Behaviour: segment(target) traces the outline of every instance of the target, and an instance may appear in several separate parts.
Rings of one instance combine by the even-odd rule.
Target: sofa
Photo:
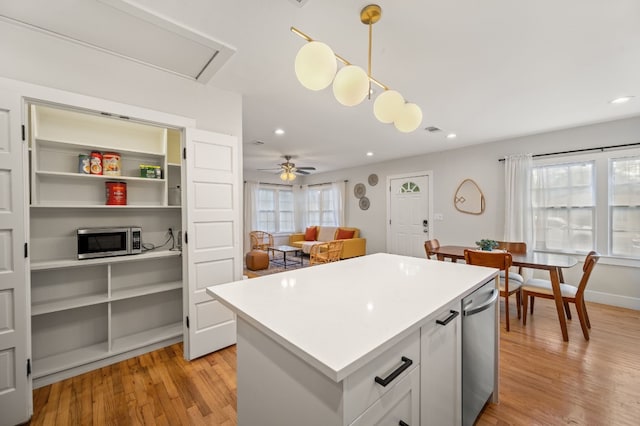
[[[366,255],[366,239],[359,237],[359,229],[350,227],[316,226],[307,228],[306,232],[291,234],[289,238],[289,245],[301,249],[304,253],[309,254],[312,246],[316,244],[333,240],[340,239],[345,240],[340,258],[343,259]],[[353,232],[352,238],[345,238],[345,234]],[[315,227],[315,233],[309,229]]]

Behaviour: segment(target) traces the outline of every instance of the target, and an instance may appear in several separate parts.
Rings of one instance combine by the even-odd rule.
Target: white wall
[[[360,228],[362,236],[367,239],[367,253],[385,252],[386,248],[386,207],[388,190],[385,186],[387,176],[420,171],[433,171],[434,213],[442,213],[443,221],[435,221],[431,238],[438,238],[442,244],[469,245],[481,238],[503,239],[504,199],[504,163],[497,161],[506,155],[518,153],[543,153],[592,147],[640,142],[640,117],[626,119],[501,141],[380,163],[328,173],[311,175],[303,181],[309,184],[347,179],[346,225]],[[640,310],[640,268],[629,266],[615,266],[613,260],[602,259],[594,271],[588,287],[590,299]],[[461,213],[454,209],[453,196],[458,186],[466,177],[475,180],[485,195],[486,207],[484,214],[476,216]],[[353,185],[364,182],[367,190],[366,195],[371,201],[371,207],[365,211],[360,210],[353,192]],[[565,281],[577,283],[582,273],[581,264],[565,272]],[[372,187],[366,182],[370,173],[376,173],[380,179],[378,185]]]
[[[240,94],[216,89],[163,71],[54,37],[0,20],[0,76],[40,85],[152,109],[195,119],[198,128],[234,135],[242,141],[242,99]]]

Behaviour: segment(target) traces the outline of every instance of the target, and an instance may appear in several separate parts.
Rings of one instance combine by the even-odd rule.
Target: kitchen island
[[[391,424],[461,424],[460,311],[461,299],[488,282],[494,287],[498,270],[381,253],[207,288],[207,292],[237,314],[238,394],[238,425],[369,425],[388,419]],[[497,401],[497,374],[493,384],[492,400]],[[497,368],[497,343],[493,352]],[[497,333],[497,323],[492,321],[493,333]]]

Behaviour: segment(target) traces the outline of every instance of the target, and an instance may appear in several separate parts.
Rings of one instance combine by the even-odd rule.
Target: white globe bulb
[[[335,97],[342,105],[349,106],[355,106],[362,102],[366,97],[369,91],[369,80],[365,71],[358,66],[348,65],[339,70],[334,79],[333,86],[333,92]]]
[[[422,121],[422,112],[419,106],[415,104],[411,103],[406,103],[403,107],[401,113],[395,118],[394,123],[396,129],[402,132],[407,133],[411,132],[417,129],[420,125]]]
[[[374,115],[381,123],[392,123],[400,113],[401,113],[405,103],[404,99],[399,92],[392,90],[386,90],[375,99],[374,106]]]
[[[317,91],[328,87],[332,82],[337,70],[337,63],[335,55],[331,48],[327,44],[320,42],[314,41],[306,44],[298,51],[295,61],[295,72],[298,79],[301,84],[308,89]]]

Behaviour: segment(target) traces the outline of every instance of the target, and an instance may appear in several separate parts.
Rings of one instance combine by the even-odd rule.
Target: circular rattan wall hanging
[[[368,198],[363,196],[363,197],[360,198],[359,202],[359,206],[361,210],[366,210],[369,208],[370,204],[370,202]]]
[[[378,183],[378,178],[377,174],[371,174],[370,176],[369,174],[368,181],[369,185],[374,186]]]
[[[359,183],[354,186],[354,194],[356,198],[361,199],[366,193],[366,188],[364,184],[360,183]]]

